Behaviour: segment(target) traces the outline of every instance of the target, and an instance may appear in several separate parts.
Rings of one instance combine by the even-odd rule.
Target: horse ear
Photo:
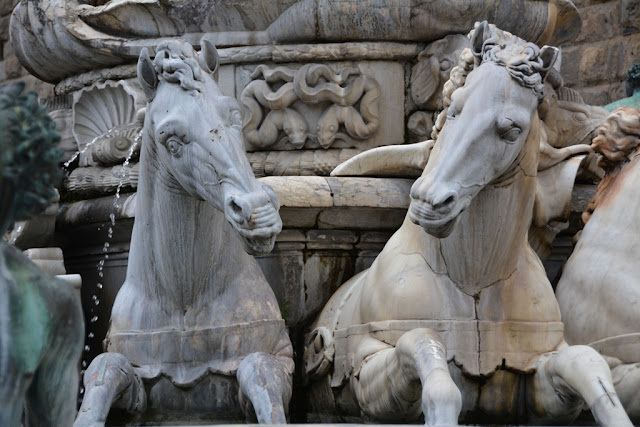
[[[560,52],[558,48],[551,46],[546,46],[546,45],[541,48],[540,53],[540,57],[543,63],[541,71],[544,76],[552,68],[558,57]]]
[[[201,47],[200,60],[201,66],[213,74],[214,79],[217,81],[218,79],[218,75],[219,57],[218,52],[213,42],[204,36],[200,41]]]
[[[482,59],[482,50],[484,43],[491,35],[489,24],[487,21],[482,21],[475,28],[471,37],[471,48],[473,55],[477,58]]]
[[[158,81],[155,69],[153,63],[150,58],[149,53],[147,48],[143,48],[140,54],[137,67],[138,80],[149,102],[153,100]]]

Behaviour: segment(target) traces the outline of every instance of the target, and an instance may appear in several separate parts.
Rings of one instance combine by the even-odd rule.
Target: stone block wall
[[[19,62],[14,53],[10,40],[9,31],[9,27],[12,11],[19,0],[0,0],[0,83],[9,83],[21,80],[26,83],[26,91],[36,91],[42,98],[52,97],[54,86],[44,82],[32,76]]]
[[[640,62],[640,0],[574,0],[583,20],[583,29],[575,41],[562,47],[562,73],[566,85],[577,90],[589,105],[604,105],[625,97],[625,80],[627,69],[636,62]]]

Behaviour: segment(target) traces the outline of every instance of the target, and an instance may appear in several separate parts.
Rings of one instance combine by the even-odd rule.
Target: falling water
[[[94,312],[94,308],[100,305],[99,291],[104,288],[101,280],[104,276],[104,268],[106,261],[110,258],[108,253],[110,246],[110,241],[113,237],[114,228],[116,221],[116,214],[120,207],[119,203],[121,188],[123,187],[127,174],[127,167],[142,137],[142,129],[136,135],[131,146],[127,157],[122,165],[122,171],[115,195],[113,206],[113,211],[109,215],[110,224],[107,230],[107,240],[104,244],[102,250],[103,254],[102,258],[98,263],[97,270],[100,281],[96,285],[98,290],[92,297],[93,305],[90,309],[90,314],[94,315],[90,319],[90,323],[97,323],[98,317]],[[97,137],[84,147],[82,151],[75,154],[69,161],[65,163],[66,167],[73,162],[78,155],[86,151],[87,148],[96,142],[100,138]],[[83,374],[88,362],[83,359],[81,374]],[[93,339],[96,335],[92,332],[88,332],[87,339]],[[91,349],[89,345],[85,345],[85,353],[88,353]],[[81,385],[80,395],[84,394],[84,389]],[[101,136],[109,136],[110,131]],[[135,126],[139,126],[137,123]]]
[[[86,145],[80,150],[75,152],[73,156],[66,162],[64,163],[64,167],[68,168],[71,163],[80,155],[83,154],[100,139],[103,138],[117,135],[117,133],[128,130],[136,129],[140,126],[137,122],[123,126],[115,127],[104,133],[95,137]],[[142,130],[136,136],[132,147],[136,145],[141,136]]]

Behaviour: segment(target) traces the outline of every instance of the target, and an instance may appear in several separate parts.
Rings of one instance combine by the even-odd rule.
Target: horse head
[[[445,124],[432,151],[422,175],[412,186],[409,218],[435,237],[444,238],[451,233],[461,213],[468,207],[475,196],[489,183],[498,181],[504,175],[519,168],[523,149],[533,127],[537,130],[537,107],[544,94],[543,76],[553,65],[559,51],[555,48],[546,46],[541,49],[493,26],[485,21],[477,26],[470,36],[475,68],[469,73],[463,86],[458,88],[452,93]]]
[[[256,180],[245,154],[242,129],[243,120],[239,104],[234,98],[222,95],[215,80],[219,61],[217,50],[210,41],[203,39],[201,43],[202,51],[198,55],[190,44],[179,40],[173,40],[159,44],[155,58],[151,60],[146,49],[142,50],[138,63],[138,78],[148,100],[144,129],[144,144],[151,153],[160,183],[176,193],[184,192],[197,199],[206,201],[224,213],[227,220],[241,237],[248,253],[253,254],[268,252],[273,248],[275,237],[281,230],[282,226],[278,211],[279,203],[272,189]]]

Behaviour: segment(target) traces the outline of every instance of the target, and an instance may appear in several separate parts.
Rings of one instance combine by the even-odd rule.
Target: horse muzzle
[[[230,223],[242,238],[246,250],[249,254],[256,255],[270,252],[273,248],[277,234],[282,230],[282,223],[278,212],[279,204],[274,192],[269,186],[264,185],[261,190],[242,195],[232,194],[225,198],[225,215]]]
[[[429,185],[424,181],[420,179],[412,186],[411,195],[411,203],[409,209],[409,217],[411,221],[420,226],[428,233],[438,238],[444,238],[450,235],[454,228],[458,218],[462,212],[467,207],[467,203],[461,203],[459,190],[452,186],[443,185],[439,186]],[[422,191],[426,187],[427,191]]]

